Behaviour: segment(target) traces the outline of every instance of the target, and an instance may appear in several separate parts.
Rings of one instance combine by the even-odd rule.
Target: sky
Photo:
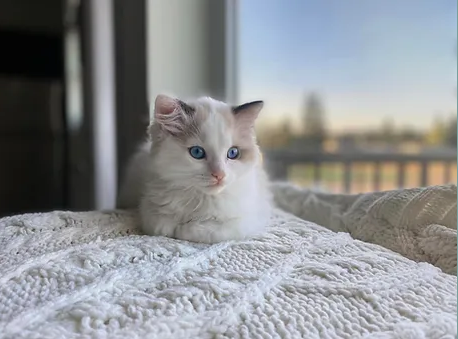
[[[384,120],[392,119],[398,127],[428,128],[436,115],[445,117],[456,111],[456,86],[457,0],[239,0],[239,77],[239,101],[265,100],[266,104],[261,123],[277,123],[289,116],[294,123],[300,116],[307,92],[317,92],[322,96],[328,125],[331,130],[355,130],[380,126]]]

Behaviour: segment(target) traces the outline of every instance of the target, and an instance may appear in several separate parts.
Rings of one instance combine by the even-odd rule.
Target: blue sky
[[[287,113],[294,120],[298,117],[303,104],[305,91],[317,91],[323,97],[330,126],[333,130],[356,129],[380,125],[384,118],[392,118],[397,125],[426,128],[437,114],[445,116],[456,110],[456,70],[457,0],[240,0],[240,66],[239,70],[240,100],[266,99],[266,106],[263,123],[279,122]]]

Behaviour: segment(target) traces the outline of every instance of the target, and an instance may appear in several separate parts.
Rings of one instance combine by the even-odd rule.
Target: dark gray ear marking
[[[184,112],[185,114],[190,115],[194,113],[195,113],[195,108],[192,107],[184,102],[180,100],[178,100],[178,102],[180,106]]]
[[[263,104],[263,101],[255,101],[247,103],[241,105],[232,107],[232,110],[234,114],[237,114],[253,105]]]

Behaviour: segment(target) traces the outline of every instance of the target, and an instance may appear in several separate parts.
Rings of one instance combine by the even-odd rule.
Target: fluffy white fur
[[[149,129],[150,140],[143,145],[133,157],[128,165],[118,201],[118,208],[139,208],[142,228],[146,234],[166,236],[196,242],[212,243],[229,240],[242,239],[262,232],[270,216],[271,210],[271,195],[268,189],[266,175],[262,167],[261,159],[254,132],[254,123],[262,106],[262,102],[255,102],[234,108],[222,102],[206,97],[199,98],[185,103],[180,100],[161,95],[156,98],[154,121]],[[198,160],[190,156],[189,148],[193,146],[200,146],[204,148],[207,155],[205,159]],[[241,151],[240,159],[231,160],[227,158],[227,150],[236,145]],[[210,174],[217,171],[226,175],[220,183]]]

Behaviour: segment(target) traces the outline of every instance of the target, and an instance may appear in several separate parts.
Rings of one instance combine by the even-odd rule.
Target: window
[[[355,0],[338,1],[334,0],[251,0],[239,2],[239,100],[244,101],[264,99],[267,104],[258,125],[259,141],[267,158],[271,160],[271,176],[280,179],[287,178],[301,185],[318,186],[333,192],[360,192],[456,182],[456,47],[457,5],[455,0],[434,1],[426,0],[391,0],[377,1]]]

